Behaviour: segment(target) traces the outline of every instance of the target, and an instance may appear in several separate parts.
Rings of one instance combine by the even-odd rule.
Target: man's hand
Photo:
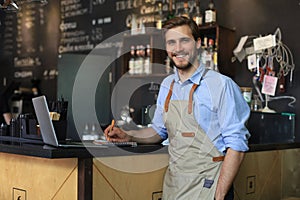
[[[121,129],[113,126],[114,125],[112,125],[108,126],[104,131],[104,134],[107,141],[114,142],[126,142],[131,141],[131,136],[129,135]]]

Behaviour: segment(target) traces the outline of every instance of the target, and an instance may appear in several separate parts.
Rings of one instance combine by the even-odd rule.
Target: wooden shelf
[[[209,25],[199,26],[201,40],[203,41],[204,37],[207,37],[208,39],[212,39],[215,41],[215,45],[217,45],[218,61],[218,66],[220,73],[221,73],[228,76],[232,78],[234,78],[236,70],[235,67],[234,63],[231,62],[231,58],[233,57],[233,51],[235,43],[235,31],[231,29],[221,26],[217,24],[211,24],[213,25]]]

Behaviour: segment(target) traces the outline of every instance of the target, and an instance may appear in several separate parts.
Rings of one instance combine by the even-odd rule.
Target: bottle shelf
[[[215,23],[216,24],[212,24],[208,25],[206,24],[199,26],[201,40],[203,41],[205,36],[208,39],[213,39],[215,43],[215,47],[217,50],[217,54],[218,66],[220,73],[221,73],[228,76],[232,78],[235,76],[235,64],[231,62],[231,58],[233,57],[233,51],[235,43],[235,31],[231,29],[221,26]]]

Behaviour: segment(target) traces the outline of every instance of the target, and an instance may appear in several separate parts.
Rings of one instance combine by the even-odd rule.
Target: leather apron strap
[[[194,92],[200,84],[201,80],[203,80],[204,77],[209,70],[210,69],[205,69],[205,70],[200,80],[199,84],[193,84],[193,85],[190,91],[189,96],[189,100],[188,113],[191,114],[192,112],[192,108],[193,96]],[[175,81],[174,79],[171,83],[169,91],[165,101],[164,108],[165,112],[168,112],[169,105],[172,94],[173,89]]]
[[[170,88],[167,96],[165,101],[164,108],[165,112],[168,112],[169,104],[172,94],[173,87],[175,82],[175,80],[173,80],[170,86]]]

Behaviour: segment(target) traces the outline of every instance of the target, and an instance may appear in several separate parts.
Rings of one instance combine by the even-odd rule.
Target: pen
[[[111,132],[114,126],[115,122],[115,120],[113,118],[111,122],[110,132]]]

